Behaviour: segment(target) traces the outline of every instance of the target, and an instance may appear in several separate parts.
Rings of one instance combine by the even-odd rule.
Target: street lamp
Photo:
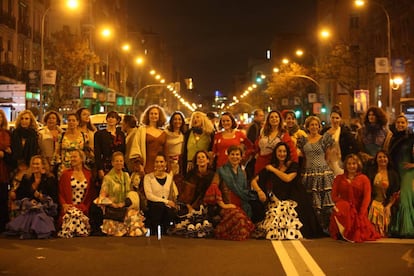
[[[51,6],[50,6],[45,9],[45,10],[42,16],[41,21],[41,31],[40,60],[41,65],[40,78],[40,84],[39,97],[40,95],[39,104],[39,119],[41,119],[43,115],[44,110],[43,105],[43,76],[45,68],[44,55],[44,47],[45,25],[45,19],[51,8]],[[79,5],[78,1],[76,0],[69,0],[65,3],[69,9],[77,9]]]
[[[109,46],[107,50],[106,60],[106,64],[105,81],[106,82],[105,84],[108,90],[109,86],[109,80],[110,82],[109,73]],[[104,39],[109,40],[112,35],[112,33],[111,29],[107,28],[103,28],[105,29],[102,29],[101,34]]]
[[[388,94],[389,100],[389,111],[391,115],[392,113],[392,85],[391,81],[392,77],[392,70],[391,61],[392,63],[391,56],[391,25],[389,13],[383,5],[379,3],[374,1],[369,2],[375,5],[376,5],[382,10],[385,15],[387,23],[387,49],[388,69],[388,82],[389,86],[388,88],[389,96]],[[365,1],[361,0],[357,0],[354,2],[357,7],[361,7],[365,5]]]

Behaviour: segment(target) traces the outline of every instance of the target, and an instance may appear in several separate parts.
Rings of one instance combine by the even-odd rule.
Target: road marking
[[[299,275],[292,261],[283,245],[283,241],[272,240],[271,242],[275,251],[278,256],[283,268],[287,275],[291,276],[296,275],[294,276]]]
[[[296,240],[290,241],[283,241],[271,240],[272,244],[275,251],[281,263],[286,275],[299,275],[297,268],[304,273],[303,267],[299,267],[305,263],[311,275],[321,276],[325,275],[325,274],[300,241]],[[302,262],[298,261],[294,262],[294,260],[289,254],[285,247],[286,244],[291,244],[296,252],[300,257]],[[292,257],[295,254],[291,253]]]
[[[306,249],[300,241],[296,240],[292,241],[291,241],[299,254],[310,270],[313,275],[325,275],[325,274],[319,266]]]

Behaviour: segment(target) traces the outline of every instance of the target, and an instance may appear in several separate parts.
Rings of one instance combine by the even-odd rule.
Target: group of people
[[[323,128],[317,115],[306,118],[303,128],[299,126],[293,111],[270,111],[266,116],[263,110],[255,110],[253,121],[247,130],[240,130],[233,114],[225,112],[217,118],[198,111],[192,112],[188,125],[182,112],[176,111],[168,119],[162,107],[152,104],[141,114],[140,123],[134,115],[125,115],[122,120],[116,111],[107,112],[107,129],[98,130],[90,123],[90,111],[83,107],[75,113],[67,115],[67,130],[60,129],[61,115],[53,110],[44,115],[44,126],[39,129],[34,115],[28,109],[19,113],[14,131],[8,132],[6,115],[0,109],[0,197],[0,230],[8,235],[17,235],[23,238],[69,237],[95,235],[133,236],[170,234],[191,237],[215,237],[220,239],[243,240],[250,238],[284,239],[315,238],[329,235],[333,238],[357,242],[388,236],[414,237],[414,136],[404,115],[399,116],[390,128],[384,112],[378,107],[370,107],[364,116],[363,125],[354,133],[342,121],[342,112],[336,105],[332,109],[329,126]]]

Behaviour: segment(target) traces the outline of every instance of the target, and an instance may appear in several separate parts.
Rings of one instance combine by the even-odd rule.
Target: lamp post
[[[44,41],[45,23],[45,19],[47,15],[50,10],[51,6],[49,6],[44,12],[41,19],[41,43],[40,48],[41,46],[40,59],[41,64],[40,77],[40,84],[39,97],[40,95],[39,104],[39,120],[41,120],[43,116],[43,110],[44,112],[43,103],[43,73],[45,68],[44,59]]]
[[[43,97],[43,77],[45,68],[44,55],[44,48],[45,26],[45,19],[51,8],[51,6],[48,6],[43,13],[41,20],[41,26],[40,57],[41,68],[40,73],[40,82],[39,97],[40,95],[39,104],[39,119],[42,119],[44,111],[43,104],[44,104]],[[76,0],[68,0],[66,3],[67,7],[71,9],[76,9],[78,6],[78,1]]]
[[[392,109],[392,85],[391,81],[392,79],[391,48],[391,23],[389,14],[385,7],[381,4],[377,2],[373,1],[369,2],[375,5],[376,5],[381,9],[384,14],[386,18],[387,28],[387,48],[388,70],[388,84],[389,110],[390,114],[393,114]],[[361,0],[357,0],[354,2],[356,6],[360,7],[364,5],[365,1]]]
[[[110,79],[109,74],[109,48],[108,46],[106,58],[106,62],[105,83],[106,87],[109,88],[109,83]],[[111,30],[108,28],[104,28],[101,33],[102,35],[105,39],[109,40],[112,34]]]

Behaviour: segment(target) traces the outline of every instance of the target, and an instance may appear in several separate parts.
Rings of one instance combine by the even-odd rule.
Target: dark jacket
[[[341,157],[342,161],[344,161],[346,156],[352,153],[356,154],[360,152],[360,149],[358,144],[354,135],[351,131],[350,128],[343,124],[341,126],[341,130],[339,138],[339,144],[341,152]],[[323,134],[331,128],[331,126],[324,128],[321,133],[322,134]]]

